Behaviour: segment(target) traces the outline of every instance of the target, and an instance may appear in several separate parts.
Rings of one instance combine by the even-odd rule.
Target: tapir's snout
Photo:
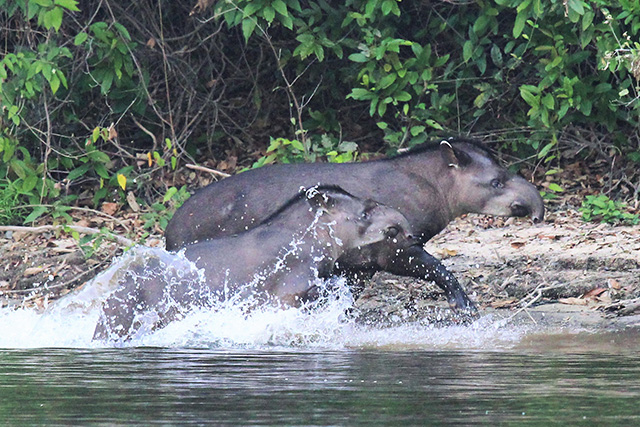
[[[544,208],[542,208],[539,213],[535,213],[531,215],[532,221],[537,224],[538,223],[542,222],[544,218]]]
[[[544,218],[544,206],[541,198],[538,200],[534,200],[533,203],[529,203],[522,201],[516,201],[511,204],[510,208],[512,216],[521,217],[530,216],[534,223],[540,223]]]

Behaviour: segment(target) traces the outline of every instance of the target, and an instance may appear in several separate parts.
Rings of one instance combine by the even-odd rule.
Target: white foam
[[[172,323],[162,329],[137,336],[130,341],[114,344],[91,341],[102,303],[114,289],[119,278],[134,263],[152,256],[159,257],[163,263],[189,268],[194,268],[181,254],[174,255],[159,249],[137,248],[114,262],[112,266],[85,286],[53,303],[43,313],[32,309],[0,309],[0,348],[25,348],[54,347],[75,348],[119,346],[197,347],[204,348],[272,348],[277,347],[333,349],[357,348],[428,349],[496,349],[513,347],[530,331],[522,327],[501,324],[498,319],[487,316],[470,325],[438,327],[414,323],[402,324],[391,327],[379,327],[359,324],[344,313],[354,304],[344,281],[334,281],[338,288],[321,305],[312,309],[280,309],[270,306],[248,309],[245,302],[221,302],[212,309],[195,309],[183,319]]]

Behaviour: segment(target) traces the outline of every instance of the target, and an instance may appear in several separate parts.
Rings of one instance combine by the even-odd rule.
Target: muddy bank
[[[578,212],[568,209],[552,213],[544,224],[532,225],[529,221],[514,219],[504,220],[471,215],[451,223],[446,230],[427,244],[427,250],[441,259],[456,276],[483,313],[519,322],[532,322],[554,326],[574,326],[599,329],[613,327],[640,326],[640,227],[615,227],[581,222]],[[123,248],[116,243],[104,242],[92,256],[87,259],[78,249],[76,241],[64,233],[1,233],[0,238],[2,261],[0,269],[0,306],[34,306],[41,307],[85,283],[108,266],[113,258],[122,253]],[[387,325],[408,321],[429,324],[461,322],[447,307],[440,289],[428,283],[378,273],[355,304],[354,314],[363,322]],[[155,246],[161,245],[158,236],[152,236],[150,243]]]
[[[609,225],[585,223],[580,220],[577,212],[570,210],[554,212],[544,224],[534,225],[527,220],[511,219],[505,221],[478,216],[470,216],[452,222],[445,231],[426,244],[427,250],[438,257],[457,277],[483,313],[495,313],[506,318],[513,316],[524,321],[602,328],[612,326],[640,326],[640,227],[614,227]],[[356,304],[362,318],[369,322],[421,321],[427,323],[456,320],[447,308],[439,289],[431,285],[379,273]]]

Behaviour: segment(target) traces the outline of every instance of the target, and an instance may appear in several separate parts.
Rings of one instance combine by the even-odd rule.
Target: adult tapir
[[[417,252],[423,251],[420,241],[412,236],[408,222],[400,212],[371,200],[362,200],[335,186],[317,186],[297,194],[254,228],[235,235],[208,240],[186,246],[184,256],[195,263],[197,269],[190,269],[165,263],[161,260],[152,256],[143,257],[144,264],[132,267],[118,288],[105,301],[100,319],[94,333],[94,339],[112,339],[131,338],[140,330],[160,328],[194,307],[209,307],[221,300],[249,300],[255,304],[273,303],[280,305],[297,307],[306,301],[312,301],[318,298],[323,279],[332,275],[337,260],[341,258],[354,265],[391,271],[408,268],[404,265],[396,266],[396,256],[406,250]]]
[[[167,249],[174,250],[192,242],[233,234],[253,227],[271,214],[274,208],[297,192],[301,186],[310,186],[320,182],[336,184],[358,197],[374,199],[403,213],[420,241],[424,243],[445,228],[450,221],[466,212],[505,216],[531,216],[534,222],[542,221],[544,214],[543,200],[533,185],[499,165],[480,144],[472,140],[453,138],[439,143],[426,143],[415,147],[407,152],[391,158],[360,163],[334,164],[323,163],[274,165],[248,171],[212,184],[198,191],[177,211],[165,231]],[[405,251],[407,270],[397,274],[430,279],[446,291],[450,304],[455,308],[476,310],[452,275],[439,273],[446,270],[439,261],[425,252],[419,264],[412,265],[415,255]],[[338,266],[352,268],[345,262],[339,262]]]

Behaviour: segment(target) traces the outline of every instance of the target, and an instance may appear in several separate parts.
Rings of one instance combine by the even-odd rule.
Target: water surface
[[[515,351],[391,351],[367,349],[321,350],[224,350],[129,348],[125,349],[40,349],[0,351],[0,412],[4,421],[9,424],[44,423],[134,423],[270,425],[401,425],[527,423],[543,424],[636,425],[640,422],[640,358],[635,354],[574,353],[562,354]]]
[[[125,258],[90,286],[50,306],[45,312],[26,309],[0,309],[0,421],[9,425],[48,424],[99,424],[332,425],[537,424],[640,425],[640,334],[637,329],[605,332],[557,329],[505,321],[488,315],[468,326],[437,327],[418,322],[389,327],[362,325],[344,313],[353,304],[348,293],[338,293],[315,311],[264,308],[248,311],[237,305],[221,305],[215,310],[196,310],[178,323],[123,343],[92,341],[101,301],[110,288],[114,274],[132,258]]]

